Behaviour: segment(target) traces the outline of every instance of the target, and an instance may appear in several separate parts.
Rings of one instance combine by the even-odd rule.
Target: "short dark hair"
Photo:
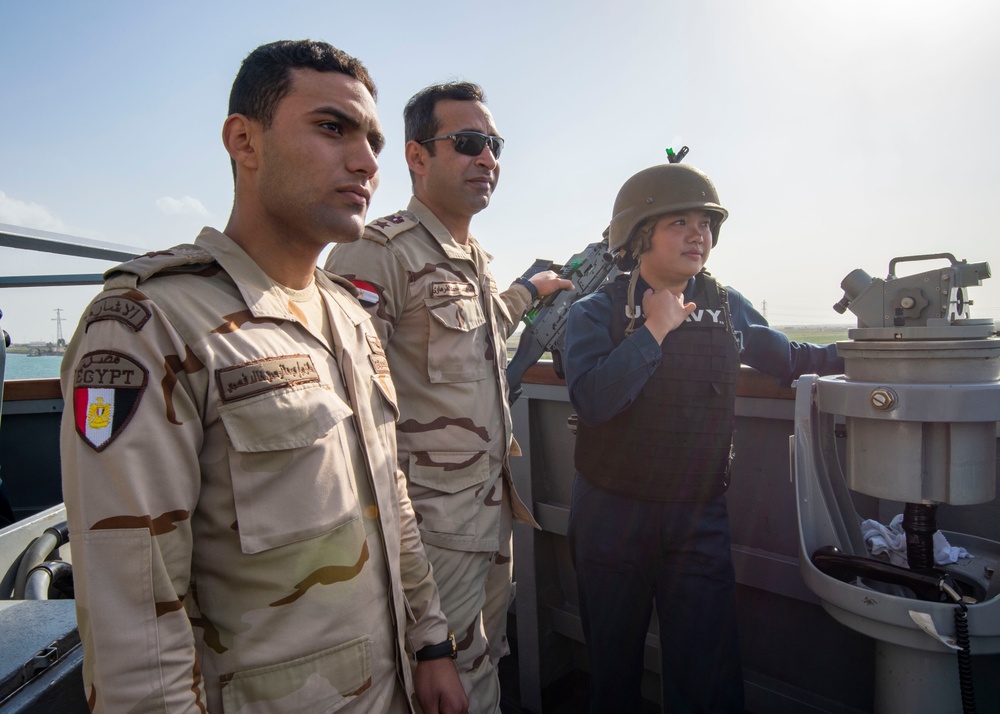
[[[421,90],[411,97],[403,109],[405,142],[414,141],[420,142],[436,136],[441,126],[435,114],[436,103],[443,100],[476,101],[486,104],[486,95],[479,85],[469,82],[453,82],[449,83],[432,85]],[[430,155],[435,156],[435,147],[433,142],[425,145]],[[410,169],[411,185],[415,184],[415,173]]]
[[[359,80],[367,89],[373,98],[377,100],[377,89],[367,70],[359,60],[327,43],[308,40],[289,41],[285,40],[262,45],[251,52],[243,61],[232,87],[229,103],[229,114],[241,114],[259,122],[266,130],[271,125],[279,102],[289,91],[292,79],[291,69],[308,68],[323,72],[340,72]]]
[[[404,109],[404,119],[405,141],[422,141],[436,136],[440,127],[435,111],[437,102],[444,100],[477,101],[486,104],[486,95],[478,84],[467,82],[452,82],[452,83],[432,85],[417,92],[407,103]],[[434,144],[427,144],[429,154],[434,155]]]

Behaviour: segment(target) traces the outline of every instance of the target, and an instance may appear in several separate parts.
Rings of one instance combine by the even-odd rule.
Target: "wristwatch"
[[[452,659],[457,659],[457,646],[454,633],[449,631],[447,640],[437,644],[428,645],[422,648],[415,653],[415,658],[418,662],[448,657]]]
[[[538,298],[538,291],[535,285],[527,278],[522,276],[517,278],[514,282],[523,286],[528,290],[533,301]]]

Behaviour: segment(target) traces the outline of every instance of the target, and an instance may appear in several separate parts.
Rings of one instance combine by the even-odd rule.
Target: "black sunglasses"
[[[461,131],[450,134],[434,137],[418,142],[422,145],[434,141],[446,139],[454,139],[454,149],[461,154],[471,156],[477,156],[482,152],[484,147],[488,145],[495,159],[499,159],[504,145],[504,139],[499,136],[485,134],[473,131]]]

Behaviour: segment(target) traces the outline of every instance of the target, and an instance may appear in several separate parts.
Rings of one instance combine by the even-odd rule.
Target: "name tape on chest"
[[[431,285],[431,297],[476,297],[478,292],[474,284],[462,282],[450,282],[436,282]]]
[[[299,354],[266,358],[216,370],[216,377],[221,400],[226,403],[248,398],[271,390],[303,384],[316,383],[320,381],[315,365],[309,355]]]

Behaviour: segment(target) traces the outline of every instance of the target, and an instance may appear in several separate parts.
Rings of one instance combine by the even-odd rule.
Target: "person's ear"
[[[237,166],[245,169],[254,170],[258,168],[259,162],[258,148],[261,131],[259,123],[241,114],[231,114],[226,120],[223,126],[222,137],[225,148]]]
[[[430,157],[429,151],[426,146],[416,141],[412,140],[406,143],[404,150],[406,160],[409,170],[417,176],[422,176],[427,174]]]

